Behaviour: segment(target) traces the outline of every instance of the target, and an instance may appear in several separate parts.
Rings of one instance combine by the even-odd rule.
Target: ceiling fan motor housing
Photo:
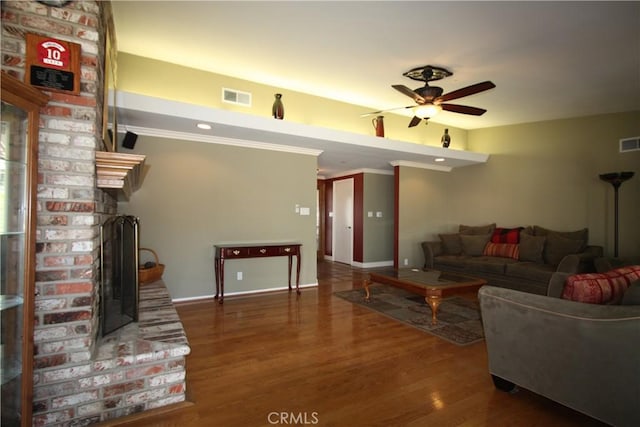
[[[432,102],[436,98],[442,95],[443,91],[442,87],[430,86],[426,85],[426,86],[413,90],[428,102]]]

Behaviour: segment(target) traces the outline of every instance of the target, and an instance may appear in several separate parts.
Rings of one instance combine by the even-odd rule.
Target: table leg
[[[290,292],[292,289],[291,282],[292,264],[292,255],[288,255],[288,288]]]
[[[214,260],[214,270],[216,291],[214,299],[218,299],[219,295],[219,287],[220,282],[219,275],[219,258],[216,257]]]
[[[299,287],[300,278],[301,262],[301,256],[299,252],[296,255],[297,260],[296,265],[296,290],[297,294],[301,294]]]
[[[223,304],[224,298],[224,258],[219,259],[219,281],[220,291],[219,304]]]
[[[365,296],[365,300],[366,302],[370,302],[370,295],[369,286],[371,282],[368,278],[363,281],[363,285],[365,290],[366,295]]]
[[[432,325],[436,325],[437,323],[437,313],[441,298],[439,294],[428,294],[425,298],[426,303],[431,307],[432,313]]]

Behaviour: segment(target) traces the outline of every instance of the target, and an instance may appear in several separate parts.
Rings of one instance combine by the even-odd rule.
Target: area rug
[[[350,302],[374,311],[431,334],[461,346],[476,343],[484,339],[479,307],[478,302],[458,297],[452,297],[443,299],[439,307],[436,326],[431,324],[432,316],[431,308],[426,304],[424,297],[409,293],[401,289],[386,285],[374,284],[369,287],[370,293],[370,302],[365,302],[365,289],[358,289],[335,292],[334,295]]]

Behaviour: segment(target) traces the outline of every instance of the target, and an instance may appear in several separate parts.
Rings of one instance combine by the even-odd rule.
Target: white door
[[[354,181],[352,177],[348,179],[333,181],[333,231],[332,235],[333,239],[333,257],[334,261],[351,264],[353,260],[353,193]]]

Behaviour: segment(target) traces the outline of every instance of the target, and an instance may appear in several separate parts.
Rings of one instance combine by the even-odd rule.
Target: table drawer
[[[263,247],[253,247],[249,248],[249,255],[253,257],[270,256],[275,256],[279,255],[278,247],[272,247],[267,246]]]
[[[295,245],[292,245],[288,246],[282,246],[278,248],[280,256],[281,255],[294,255],[298,253],[299,248],[300,247]]]
[[[238,247],[236,248],[222,248],[224,258],[240,258],[247,257],[251,256],[249,252],[250,248],[246,248]]]

